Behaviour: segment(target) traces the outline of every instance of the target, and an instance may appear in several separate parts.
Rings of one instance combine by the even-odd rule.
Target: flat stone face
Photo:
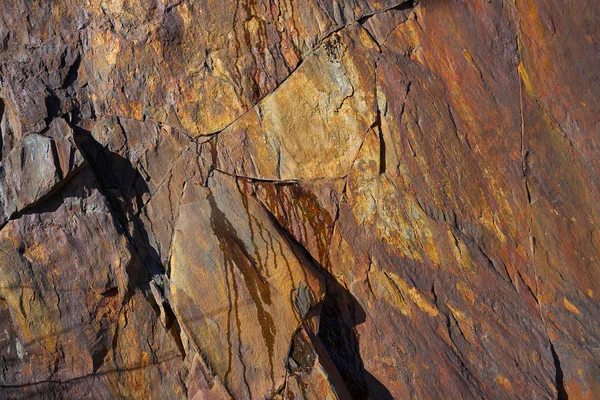
[[[194,346],[201,352],[229,388],[235,398],[253,398],[259,393],[274,393],[285,382],[287,361],[291,337],[300,326],[306,313],[323,299],[324,286],[323,278],[291,241],[281,234],[260,204],[254,199],[245,197],[233,178],[219,174],[209,180],[208,189],[191,180],[186,184],[171,249],[169,278],[175,313]],[[306,307],[298,307],[303,300]]]
[[[594,1],[522,0],[514,2],[365,0],[241,2],[235,1],[62,0],[34,3],[23,0],[0,1],[0,398],[155,399],[388,399],[392,398],[595,399],[600,395],[599,248],[600,143],[599,11]]]
[[[367,33],[357,25],[344,29],[324,41],[296,70],[289,78],[251,110],[223,131],[217,138],[218,165],[229,173],[263,179],[304,180],[323,178],[338,178],[346,175],[364,139],[367,130],[376,120],[375,89],[375,66],[377,55],[376,45],[372,42]]]

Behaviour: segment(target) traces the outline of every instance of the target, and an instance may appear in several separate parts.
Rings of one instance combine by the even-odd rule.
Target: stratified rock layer
[[[600,11],[595,1],[521,0],[490,1],[406,0],[274,1],[68,0],[46,1],[9,0],[0,2],[0,398],[179,399],[384,399],[393,398],[594,399],[600,397],[600,238],[600,118]]]

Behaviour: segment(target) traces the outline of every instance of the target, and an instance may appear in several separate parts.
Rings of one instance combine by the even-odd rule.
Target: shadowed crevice
[[[553,344],[551,342],[550,346],[554,364],[556,371],[555,377],[557,393],[557,400],[568,400],[569,397],[564,384],[564,376],[561,365],[560,360],[556,352]]]
[[[141,289],[158,316],[162,315],[166,330],[170,333],[182,356],[186,355],[185,347],[182,342],[180,324],[167,300],[165,284],[165,270],[158,253],[151,243],[149,235],[140,216],[139,210],[143,209],[143,197],[151,191],[142,176],[129,160],[116,153],[109,151],[94,139],[89,132],[81,128],[74,128],[83,154],[99,184],[99,190],[107,199],[115,217],[122,228],[122,232],[132,245],[137,258],[132,261],[127,268],[129,279],[129,292],[124,298],[124,303],[128,300],[135,289]],[[159,290],[158,296],[153,294],[153,290]]]
[[[381,11],[369,14],[362,17],[357,20],[358,23],[362,25],[370,18],[377,15],[383,14],[390,11],[407,11],[411,10],[418,4],[418,0],[409,0],[396,5],[385,9]]]
[[[372,399],[383,400],[394,399],[388,389],[369,372],[365,368],[360,353],[359,341],[354,328],[366,321],[366,313],[355,297],[344,286],[339,283],[333,275],[312,256],[305,247],[284,228],[277,219],[261,201],[257,199],[282,237],[286,239],[300,260],[304,260],[313,268],[325,278],[326,288],[326,293],[322,303],[319,330],[317,335],[342,378],[350,394],[353,399]]]

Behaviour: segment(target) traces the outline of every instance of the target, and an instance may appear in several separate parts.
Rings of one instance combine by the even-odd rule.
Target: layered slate
[[[262,399],[519,398],[595,399],[600,394],[598,273],[600,82],[599,11],[594,1],[521,0],[481,2],[384,0],[238,2],[234,1],[64,0],[41,2],[13,0],[0,2],[0,398]]]

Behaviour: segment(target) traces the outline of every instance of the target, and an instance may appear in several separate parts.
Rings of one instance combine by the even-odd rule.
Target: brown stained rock
[[[365,132],[375,121],[375,66],[377,50],[365,30],[358,25],[353,25],[331,36],[309,57],[298,68],[294,74],[244,116],[222,132],[217,139],[218,167],[232,174],[253,177],[260,179],[283,180],[334,178],[345,176],[364,139]]]
[[[187,398],[194,400],[228,400],[232,398],[218,377],[211,376],[204,362],[199,355],[196,354],[193,359],[192,363],[192,367],[189,372],[187,385],[188,389]]]
[[[446,1],[442,0],[237,1],[63,0],[40,2],[8,0],[0,4],[0,398],[313,399],[388,399],[393,398],[596,399],[600,393],[598,302],[599,145],[598,136],[600,104],[598,7],[593,0]]]
[[[88,100],[85,73],[81,67],[81,47],[79,29],[85,25],[85,16],[80,8],[71,1],[66,1],[32,4],[25,0],[17,0],[1,3],[0,8],[0,68],[1,80],[0,97],[5,106],[1,121],[2,153],[3,158],[25,135],[32,133],[42,133],[53,119],[78,110],[86,117],[90,117],[93,113]]]
[[[302,320],[294,298],[295,291],[302,286],[308,289],[309,306],[315,306],[323,296],[323,278],[278,230],[258,203],[251,197],[246,197],[238,188],[234,179],[218,173],[209,181],[208,189],[192,180],[186,184],[172,245],[169,269],[169,279],[174,311],[183,329],[190,338],[191,346],[206,357],[207,362],[235,398],[262,398],[274,393],[284,382],[286,362],[293,334],[298,328]]]
[[[403,0],[392,0],[372,2],[352,1],[346,3],[321,3],[308,1],[261,4],[251,2],[242,4],[230,0],[223,2],[162,4],[139,1],[113,7],[108,10],[92,3],[88,8],[92,26],[87,30],[90,47],[83,61],[89,72],[94,107],[101,113],[121,115],[137,119],[148,115],[158,121],[182,128],[195,136],[219,132],[280,85],[313,50],[330,34],[366,16],[403,4]]]
[[[293,339],[290,357],[290,372],[286,378],[285,383],[280,393],[275,398],[311,399],[326,396],[333,399],[341,399],[350,398],[350,394],[343,380],[319,339],[313,332],[311,328],[305,325],[296,334]]]
[[[503,397],[508,389],[516,393],[531,393],[538,396],[552,396],[554,390],[553,375],[546,370],[552,369],[552,358],[543,323],[534,304],[519,295],[517,290],[488,257],[472,238],[448,222],[429,217],[401,183],[386,175],[379,175],[379,143],[374,133],[366,141],[349,177],[346,191],[347,203],[342,203],[339,219],[330,250],[330,264],[333,272],[340,271],[341,281],[358,300],[366,313],[365,322],[356,327],[360,338],[377,337],[377,341],[361,342],[361,350],[372,355],[365,367],[381,382],[388,382],[386,387],[394,397],[435,397],[437,393],[447,393],[457,397],[466,392],[472,396]],[[429,374],[422,378],[414,376],[423,370],[445,379],[430,381]],[[511,354],[502,361],[491,354]],[[490,382],[490,386],[476,385],[475,380]],[[503,382],[510,381],[510,389]],[[404,360],[402,365],[393,360]],[[516,370],[513,361],[520,365]]]
[[[281,184],[269,182],[258,182],[254,184],[254,193],[260,201],[282,226],[297,241],[322,265],[326,265],[327,261],[330,240],[332,235],[340,197],[344,186],[344,181],[341,179],[333,181],[325,180],[308,181],[295,184]]]
[[[0,225],[4,225],[9,218],[33,205],[62,186],[77,172],[84,163],[83,157],[75,145],[72,130],[64,120],[56,119],[50,125],[46,136],[35,134],[27,135],[11,151],[0,165],[2,177],[0,184],[0,202],[2,209],[0,216]]]
[[[7,396],[17,398],[19,394],[72,396],[82,398],[92,395],[108,399],[114,392],[139,398],[166,392],[171,399],[178,392],[183,394],[172,374],[163,375],[171,368],[181,368],[181,353],[165,330],[157,323],[154,311],[138,290],[130,287],[129,276],[139,263],[132,252],[131,247],[114,218],[105,199],[97,189],[91,172],[87,168],[56,196],[46,203],[6,225],[0,233],[2,286],[0,292],[6,339],[2,352],[3,367],[2,384]]]

